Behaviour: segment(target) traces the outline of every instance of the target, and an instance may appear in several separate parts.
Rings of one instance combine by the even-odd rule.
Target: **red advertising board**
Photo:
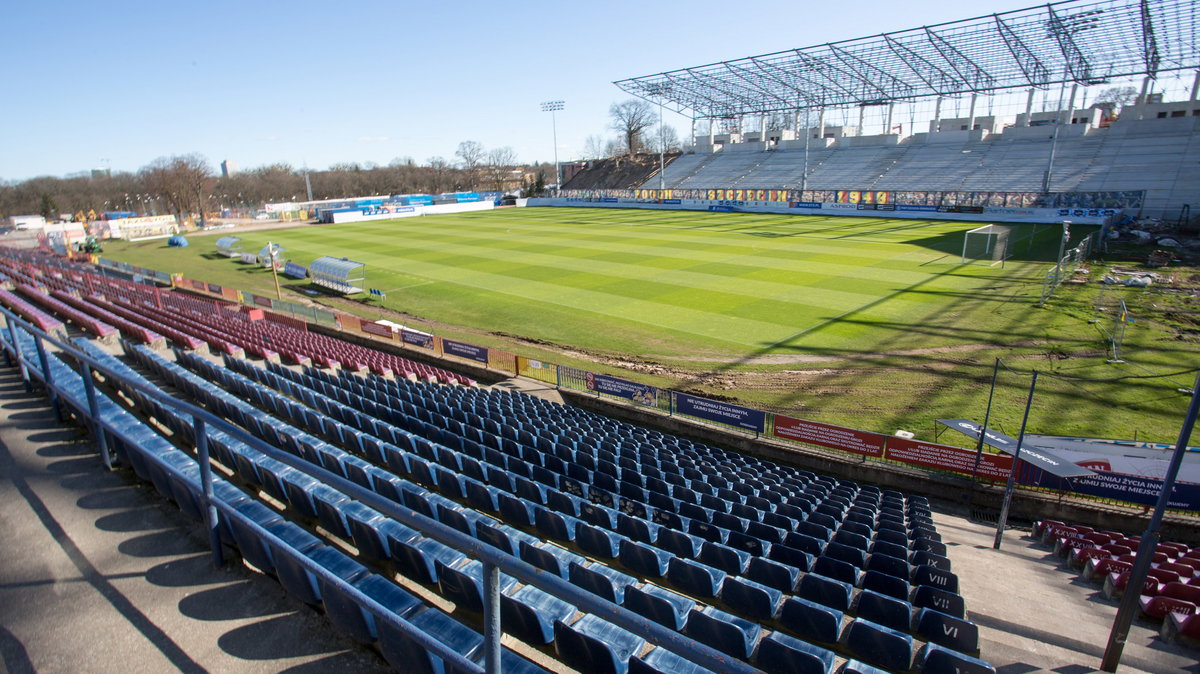
[[[874,433],[798,419],[780,415],[774,415],[774,434],[777,438],[807,443],[868,456],[882,457],[886,436]]]
[[[976,451],[962,448],[893,437],[887,437],[886,458],[892,460],[923,467],[956,472],[968,475],[973,474]],[[1005,454],[995,454],[983,453],[978,472],[980,477],[996,481],[1006,480],[1012,468],[1012,456]]]
[[[386,325],[382,325],[378,323],[363,321],[360,326],[361,331],[367,333],[383,337],[388,339],[392,339],[392,331],[390,327]]]

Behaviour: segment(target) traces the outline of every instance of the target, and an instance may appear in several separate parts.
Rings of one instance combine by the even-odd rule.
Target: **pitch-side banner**
[[[1037,473],[1030,479],[1021,481],[1026,484],[1146,505],[1155,505],[1164,487],[1164,481],[1159,479],[1109,472],[1097,472],[1091,475],[1070,480],[1062,479],[1043,473]],[[1189,511],[1200,511],[1200,484],[1181,482],[1175,482],[1168,503],[1168,508]]]
[[[1020,459],[1057,477],[1068,478],[1080,477],[1094,474],[1092,471],[1072,463],[1043,448],[1034,446],[1027,442],[1021,447]],[[1015,454],[1018,443],[1017,439],[988,429],[983,442],[1008,454]],[[982,426],[966,419],[938,419],[937,422],[972,438],[978,440]]]
[[[605,375],[588,372],[586,378],[586,386],[590,390],[603,394],[621,397],[636,403],[649,406],[657,406],[657,391],[655,387]]]
[[[401,339],[403,343],[420,348],[434,350],[434,343],[433,336],[422,332],[416,332],[405,330],[401,330]]]
[[[475,361],[486,364],[488,361],[488,352],[487,348],[446,339],[442,339],[443,351],[445,354]]]
[[[886,436],[879,434],[803,420],[775,414],[773,435],[782,439],[791,440],[874,457],[882,457]]]
[[[970,475],[974,474],[976,451],[951,446],[893,437],[887,437],[886,459],[924,467],[955,472]],[[996,481],[1007,479],[1012,467],[1013,459],[1010,455],[985,454],[981,457],[977,475]]]
[[[675,393],[676,411],[681,414],[692,416],[761,433],[765,427],[765,416],[764,412],[722,402],[696,397],[681,393]]]

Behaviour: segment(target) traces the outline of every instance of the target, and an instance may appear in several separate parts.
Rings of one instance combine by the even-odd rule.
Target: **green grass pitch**
[[[384,307],[411,315],[415,325],[449,336],[545,359],[640,378],[652,383],[730,397],[755,406],[814,419],[889,432],[896,427],[927,426],[934,416],[981,416],[994,357],[1003,357],[1014,371],[1001,380],[999,419],[1017,415],[1031,369],[1070,370],[1074,376],[1106,378],[1103,342],[1086,320],[1090,300],[1064,292],[1058,308],[1036,309],[1041,280],[1058,246],[1058,230],[1046,227],[1041,238],[1019,244],[1005,266],[961,265],[963,234],[979,223],[895,219],[579,208],[516,208],[496,211],[241,233],[245,250],[256,251],[270,241],[283,245],[288,259],[306,265],[321,255],[343,256],[366,264],[367,286],[387,292]],[[1043,432],[1121,435],[1174,418],[1173,401],[1100,415],[1095,412],[1146,395],[1144,390],[1062,383],[1046,383],[1046,401],[1072,399],[1031,422]],[[212,256],[217,236],[192,235],[189,249],[168,249],[162,241],[110,245],[110,257],[269,295],[274,292],[269,272]],[[376,300],[356,306],[363,315],[377,317]],[[303,298],[298,282],[283,279],[293,298]],[[1146,364],[1172,367],[1170,354]],[[1076,239],[1091,230],[1075,227]]]

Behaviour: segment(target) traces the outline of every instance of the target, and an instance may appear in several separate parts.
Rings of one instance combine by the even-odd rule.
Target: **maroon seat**
[[[1114,572],[1127,571],[1132,570],[1132,562],[1124,561],[1112,558],[1096,558],[1087,562],[1084,569],[1083,575],[1086,580],[1094,582],[1102,582],[1107,575]]]
[[[1129,571],[1109,573],[1105,578],[1103,589],[1104,595],[1110,599],[1120,597],[1126,590],[1130,575]],[[1139,594],[1152,597],[1160,594],[1162,583],[1154,577],[1148,575],[1142,587]]]
[[[1163,586],[1158,596],[1151,597],[1143,596],[1140,600],[1141,611],[1149,617],[1156,620],[1162,620],[1170,613],[1189,615],[1196,613],[1200,600],[1200,587],[1187,585],[1183,583],[1169,583]]]
[[[1070,566],[1078,568],[1083,566],[1093,559],[1107,559],[1112,557],[1111,553],[1101,548],[1092,547],[1090,548],[1077,548],[1072,550],[1068,559]]]
[[[1177,640],[1188,645],[1200,645],[1200,614],[1192,614],[1168,613],[1160,629],[1160,636],[1164,641],[1172,642]]]

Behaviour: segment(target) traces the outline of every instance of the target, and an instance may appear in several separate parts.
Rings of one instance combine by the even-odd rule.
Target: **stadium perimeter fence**
[[[306,308],[319,316],[315,322],[346,332],[449,361],[455,360],[509,375],[525,376],[561,388],[707,425],[721,430],[792,445],[816,447],[858,457],[860,461],[919,469],[927,472],[991,482],[1006,482],[1013,466],[1012,456],[905,438],[805,420],[657,387],[627,379],[527,357],[497,349],[444,338],[417,331],[396,328],[348,314],[335,313],[175,276],[170,278],[179,287],[264,308],[267,320],[302,321]],[[1105,503],[1152,506],[1156,503],[1155,483],[1161,485],[1163,480],[1097,472],[1097,478],[1062,482],[1046,479],[1044,472],[1026,465],[1016,473],[1020,486],[1034,491],[1073,496]],[[1085,260],[1097,235],[1092,234],[1064,256],[1064,260]],[[1200,514],[1200,497],[1186,507],[1172,509],[1183,513]],[[1194,485],[1196,493],[1200,496],[1200,485]]]

